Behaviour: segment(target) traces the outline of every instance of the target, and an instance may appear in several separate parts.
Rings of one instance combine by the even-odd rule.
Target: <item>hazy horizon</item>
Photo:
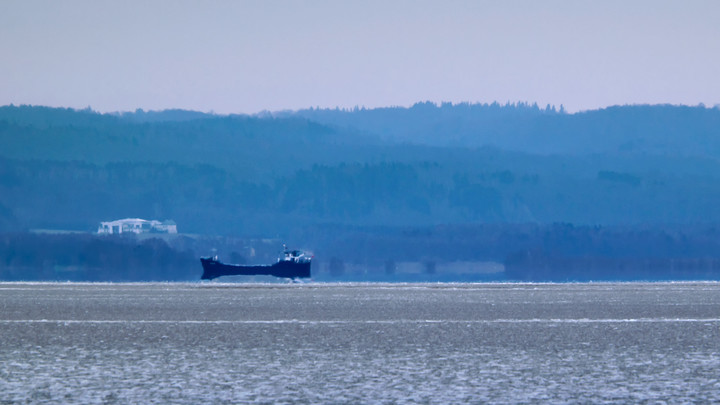
[[[11,103],[0,106],[1,107],[19,107],[26,106],[30,107],[70,109],[77,111],[88,111],[99,114],[131,114],[140,111],[147,113],[159,113],[169,111],[182,111],[219,116],[245,115],[250,116],[261,116],[265,114],[292,113],[317,109],[322,110],[337,110],[347,112],[351,112],[357,109],[366,110],[395,109],[393,108],[409,109],[418,104],[431,103],[437,107],[449,103],[453,106],[458,106],[463,104],[476,105],[488,105],[497,104],[502,107],[524,105],[531,107],[535,105],[541,110],[545,109],[548,105],[560,113],[573,114],[619,107],[639,107],[648,106],[652,107],[663,106],[714,109],[720,109],[720,104],[710,105],[699,103],[694,105],[688,104],[661,103],[655,104],[644,103],[630,104],[616,104],[583,110],[569,111],[563,103],[558,105],[552,104],[542,105],[536,102],[518,101],[501,102],[497,101],[471,103],[466,101],[454,102],[447,102],[427,100],[423,100],[404,105],[384,105],[369,107],[359,105],[351,106],[308,106],[295,109],[263,110],[250,113],[223,113],[212,110],[199,110],[180,108],[171,106],[157,109],[129,108],[125,110],[103,111],[97,109],[90,105],[82,107],[68,106],[56,106],[36,104],[19,104]]]

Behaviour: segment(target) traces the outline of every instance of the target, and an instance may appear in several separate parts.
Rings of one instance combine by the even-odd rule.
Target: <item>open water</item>
[[[194,284],[152,284],[0,283],[0,404],[10,403],[415,403],[540,403],[720,402],[720,283],[525,284],[303,284],[299,285],[198,283]]]

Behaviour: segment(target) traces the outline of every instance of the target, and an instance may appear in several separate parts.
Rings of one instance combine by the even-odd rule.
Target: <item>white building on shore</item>
[[[138,218],[127,218],[118,220],[106,222],[101,222],[98,230],[98,234],[111,234],[134,233],[138,234],[143,233],[160,233],[177,234],[177,226],[175,222],[171,220],[162,221],[154,220],[146,220]]]

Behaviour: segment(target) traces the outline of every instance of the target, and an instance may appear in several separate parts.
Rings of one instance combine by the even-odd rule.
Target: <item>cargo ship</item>
[[[218,260],[217,256],[200,258],[203,269],[202,280],[209,280],[223,276],[242,275],[268,275],[277,277],[294,279],[299,278],[309,278],[311,275],[311,265],[312,257],[308,257],[304,252],[296,250],[289,250],[285,248],[282,256],[278,259],[276,263],[269,265],[253,265],[225,264]]]

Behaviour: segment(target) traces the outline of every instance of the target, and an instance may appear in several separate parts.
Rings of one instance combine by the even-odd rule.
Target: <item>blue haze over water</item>
[[[0,117],[0,405],[20,403],[628,403],[720,403],[720,105],[719,56],[720,2],[521,2],[394,2],[234,2],[151,4],[34,1],[2,3],[0,19]],[[314,256],[311,283],[293,285],[265,276],[200,283],[199,257],[215,256],[224,263],[273,264],[284,243]],[[97,225],[125,218],[155,220],[180,233],[101,234]]]
[[[140,112],[116,115],[39,107],[0,106],[0,281],[197,281],[202,273],[197,257],[217,254],[224,262],[272,264],[282,242],[314,253],[313,276],[316,281],[419,281],[718,280],[720,273],[720,108],[671,106],[626,106],[575,114],[529,105],[440,105],[422,102],[412,107],[368,110],[311,110],[255,116],[217,116],[186,111]],[[0,283],[0,399],[9,403],[197,403],[204,402],[347,403],[587,402],[626,403],[647,401],[718,402],[720,283],[470,284],[225,284],[216,282],[179,284]],[[130,217],[173,219],[180,234],[95,235],[99,222]]]
[[[391,403],[553,403],[710,402],[720,401],[720,284],[713,282],[698,283],[481,284],[307,284],[295,285],[203,283],[92,284],[80,283],[0,283],[0,391],[4,403],[135,403],[150,402]]]

